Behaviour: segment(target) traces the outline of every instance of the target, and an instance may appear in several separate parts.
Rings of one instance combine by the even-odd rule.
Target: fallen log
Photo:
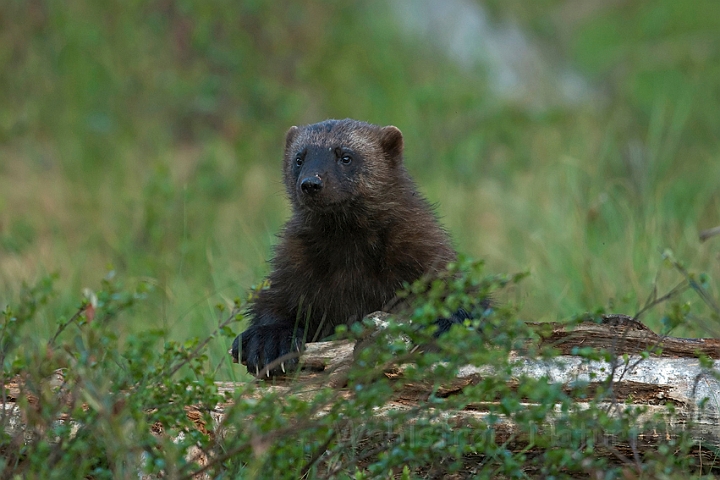
[[[578,324],[544,323],[531,324],[538,334],[540,346],[553,347],[560,354],[551,359],[528,358],[513,352],[511,358],[515,367],[510,383],[525,377],[540,379],[565,386],[569,392],[575,385],[584,384],[585,398],[576,398],[575,407],[582,409],[592,398],[593,392],[611,388],[612,394],[607,400],[608,411],[624,409],[643,409],[637,421],[661,417],[665,424],[651,430],[639,430],[636,439],[613,441],[614,451],[629,455],[652,449],[661,442],[682,435],[689,435],[697,446],[694,453],[704,462],[713,462],[720,442],[720,339],[689,339],[661,336],[629,317],[621,315],[605,315],[598,321],[586,321]],[[349,340],[309,343],[301,356],[301,369],[290,377],[269,380],[257,379],[253,396],[262,397],[267,390],[309,399],[314,393],[314,387],[331,385],[340,397],[351,395],[346,386],[346,372],[354,362],[355,344]],[[379,417],[418,408],[432,395],[457,395],[495,373],[488,367],[468,365],[460,369],[456,378],[449,380],[438,389],[437,385],[410,382],[403,378],[404,369],[401,365],[382,373],[398,386],[392,399],[372,414]],[[517,450],[525,448],[523,436],[512,419],[489,414],[491,403],[473,403],[461,409],[439,413],[437,417],[451,425],[463,426],[488,424],[491,416],[493,436],[497,443],[517,443]],[[5,388],[4,416],[6,432],[16,435],[24,430],[22,416],[16,402],[23,389],[17,384],[7,384]],[[218,405],[212,413],[213,425],[203,424],[202,415],[191,406],[186,407],[187,414],[203,432],[226,435],[233,429],[224,420],[228,405]],[[611,352],[605,360],[589,360],[577,354],[579,349],[589,348]],[[238,384],[230,382],[217,382],[220,391],[236,392]],[[201,466],[208,463],[205,453],[199,450],[188,452],[188,459],[202,458]],[[551,413],[545,420],[547,428],[553,428],[554,417]],[[381,323],[385,314],[376,313],[371,316]],[[61,384],[57,371],[50,384]],[[559,404],[554,411],[561,413]]]
[[[671,438],[683,433],[689,434],[697,444],[714,449],[720,446],[720,339],[702,338],[698,339],[680,338],[658,335],[641,323],[625,315],[603,315],[600,322],[587,321],[571,326],[560,323],[531,323],[540,335],[540,346],[552,346],[561,354],[551,360],[523,358],[515,353],[511,354],[520,366],[513,372],[515,377],[547,378],[548,382],[559,383],[569,388],[580,383],[586,385],[585,391],[591,394],[598,387],[612,386],[612,405],[616,408],[641,408],[644,412],[638,420],[650,419],[653,415],[661,415],[666,421],[663,431],[640,432],[638,442],[650,448],[659,440]],[[300,372],[285,380],[256,380],[258,388],[290,393],[297,382],[318,382],[333,385],[342,393],[344,386],[344,372],[353,362],[355,344],[349,340],[309,343],[302,355]],[[379,414],[412,408],[429,397],[436,386],[399,382],[400,386],[395,396]],[[440,389],[442,394],[458,394],[493,373],[486,367],[469,365],[460,369],[458,376]],[[488,416],[482,405],[470,405],[465,409],[455,412],[447,419],[455,422],[482,421]],[[577,349],[588,347],[613,353],[610,361],[588,360],[576,355]],[[496,437],[499,442],[506,441],[515,431],[511,421],[505,421],[503,431]],[[390,378],[401,380],[404,371],[401,367],[385,373]],[[221,389],[234,391],[234,383],[219,383]],[[386,315],[379,312],[370,315],[381,324]],[[710,358],[711,367],[701,364],[700,356]],[[706,450],[698,452],[713,457],[716,453]],[[576,402],[582,407],[588,399]]]

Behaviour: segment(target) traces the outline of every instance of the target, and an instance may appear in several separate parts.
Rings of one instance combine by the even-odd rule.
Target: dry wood
[[[698,444],[713,447],[720,447],[720,340],[676,338],[658,335],[642,324],[625,315],[604,315],[599,322],[588,321],[572,326],[559,323],[540,323],[532,324],[541,337],[541,345],[555,347],[561,354],[550,361],[514,356],[521,366],[515,370],[514,377],[546,378],[550,381],[568,386],[586,381],[590,393],[597,387],[612,384],[614,405],[642,408],[647,412],[640,419],[647,419],[656,414],[666,415],[665,431],[644,432],[638,440],[646,446],[653,445],[661,434],[665,439],[687,431]],[[345,341],[309,343],[301,359],[304,369],[290,380],[266,382],[258,379],[259,389],[271,389],[291,392],[295,382],[328,383],[342,391],[345,369],[353,362],[355,344]],[[395,398],[385,406],[384,412],[412,408],[432,394],[434,386],[399,382],[400,387]],[[493,373],[486,367],[469,365],[462,368],[456,378],[446,383],[439,394],[456,394]],[[448,420],[457,422],[482,421],[486,416],[482,405],[470,405],[467,409],[455,412]],[[573,354],[574,349],[584,347],[606,350],[613,353],[613,361],[589,361]],[[515,426],[508,420],[498,432],[497,441],[504,441],[515,432]],[[712,369],[701,368],[699,354],[714,360]],[[399,368],[386,375],[400,380],[403,368]],[[377,313],[372,315],[380,324],[385,314]],[[221,384],[221,388],[233,389],[235,384]],[[669,414],[667,405],[673,405],[673,415]]]
[[[590,395],[595,387],[612,385],[614,406],[646,408],[643,419],[659,413],[666,419],[664,429],[640,433],[635,445],[613,444],[621,451],[651,447],[659,441],[686,431],[702,447],[720,448],[720,339],[687,339],[660,336],[630,317],[619,315],[605,315],[599,323],[588,321],[573,326],[557,323],[532,324],[541,338],[541,346],[553,346],[561,353],[551,361],[513,356],[519,366],[513,373],[517,382],[524,376],[547,379],[569,387],[578,382],[588,383]],[[351,394],[345,388],[345,372],[353,362],[355,345],[347,341],[309,343],[301,359],[302,369],[294,376],[269,382],[258,379],[255,395],[271,390],[312,397],[316,385],[330,385],[338,390],[338,397]],[[397,395],[376,414],[385,416],[389,411],[415,408],[427,398],[436,386],[413,383],[398,382]],[[459,393],[493,373],[488,367],[467,365],[460,370],[458,376],[445,384],[439,393],[447,395]],[[488,405],[469,405],[466,409],[444,414],[444,420],[460,426],[486,420]],[[5,385],[6,414],[13,418],[5,428],[22,429],[22,421],[15,401],[20,390],[16,384]],[[611,361],[589,361],[573,354],[576,348],[606,349],[614,354]],[[496,440],[503,443],[519,432],[511,420],[506,419],[494,427]],[[213,415],[216,426],[201,425],[203,430],[212,431],[222,423],[224,407],[220,404]],[[701,458],[712,461],[714,453],[706,448],[696,451]],[[702,368],[698,354],[711,358],[712,368]],[[392,378],[401,379],[404,371],[401,367],[385,374]],[[236,383],[218,383],[221,390],[235,391]],[[381,323],[385,314],[378,313],[371,316]],[[577,406],[582,407],[587,400],[578,399]],[[188,416],[194,415],[193,409],[188,407]],[[673,405],[672,416],[666,405]],[[304,385],[303,389],[296,389],[298,383]],[[547,420],[552,427],[553,418]]]

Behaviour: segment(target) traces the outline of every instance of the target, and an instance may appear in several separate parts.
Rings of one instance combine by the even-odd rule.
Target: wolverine
[[[382,127],[355,120],[325,120],[311,125],[290,128],[286,135],[283,166],[283,180],[292,209],[292,215],[283,228],[271,262],[268,288],[259,291],[249,305],[250,325],[233,343],[231,353],[235,362],[241,361],[253,375],[278,375],[297,364],[297,354],[305,343],[320,340],[332,334],[338,325],[350,325],[372,312],[388,308],[400,288],[422,277],[439,275],[456,256],[448,234],[440,225],[430,204],[419,192],[403,163],[403,135],[395,126]],[[450,318],[438,320],[439,331],[470,317],[462,310]]]

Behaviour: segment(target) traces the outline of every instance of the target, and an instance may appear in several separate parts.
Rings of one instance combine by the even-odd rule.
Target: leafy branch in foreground
[[[93,478],[115,478],[136,477],[139,471],[158,472],[184,461],[183,451],[190,445],[207,444],[208,436],[199,431],[196,424],[211,423],[210,413],[225,397],[219,394],[212,378],[208,373],[206,347],[213,337],[238,319],[239,304],[230,311],[210,338],[179,343],[165,340],[166,332],[156,329],[129,334],[121,338],[118,334],[120,318],[146,297],[148,286],[143,283],[127,290],[111,273],[103,280],[99,291],[86,295],[73,315],[59,316],[55,333],[38,348],[23,348],[29,341],[24,331],[32,327],[33,316],[40,306],[49,306],[54,278],[44,279],[25,293],[17,307],[8,307],[3,311],[2,376],[4,411],[2,418],[2,458],[0,462],[0,478],[9,478],[19,474],[44,478],[89,476]],[[194,405],[201,416],[191,419],[185,409]],[[184,440],[178,435],[185,432]]]
[[[52,279],[29,289],[20,304],[3,311],[3,420],[0,478],[25,477],[137,478],[138,473],[158,478],[364,478],[456,476],[480,478],[561,478],[602,473],[607,477],[685,474],[696,467],[689,440],[681,435],[661,439],[651,455],[637,447],[638,433],[659,423],[618,395],[616,384],[630,360],[613,352],[579,347],[573,355],[585,363],[608,362],[607,376],[563,384],[547,376],[535,377],[522,373],[527,358],[559,366],[556,349],[539,344],[540,330],[519,319],[513,305],[478,302],[523,277],[484,276],[482,264],[462,259],[445,281],[424,280],[408,287],[409,295],[403,297],[410,321],[390,318],[379,332],[372,321],[362,322],[337,332],[339,337],[362,341],[339,384],[322,375],[241,383],[221,390],[206,351],[217,335],[232,337],[229,326],[242,317],[240,302],[224,312],[212,336],[180,342],[166,340],[167,332],[155,329],[118,336],[118,321],[146,295],[146,285],[126,289],[110,275],[96,294],[87,295],[73,314],[59,317],[57,331],[37,349],[24,349],[22,331],[39,308],[52,308]],[[434,320],[460,307],[475,311],[475,318],[435,339]],[[419,392],[405,408],[386,409],[388,402],[407,390]],[[460,389],[453,382],[468,364],[480,370]],[[677,297],[673,295],[656,295],[651,304]],[[458,410],[475,412],[474,417],[457,417]]]

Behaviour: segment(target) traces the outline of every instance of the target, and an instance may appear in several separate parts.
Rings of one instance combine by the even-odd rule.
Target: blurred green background
[[[490,273],[530,271],[532,275],[504,299],[519,302],[523,318],[553,321],[603,306],[618,312],[633,314],[651,293],[662,264],[661,252],[667,247],[690,266],[720,279],[720,236],[701,244],[698,231],[720,225],[720,5],[716,0],[594,1],[590,0],[496,1],[450,0],[342,1],[202,0],[108,1],[6,0],[0,3],[0,304],[9,303],[22,284],[58,271],[60,298],[72,309],[84,287],[95,288],[110,267],[126,279],[147,279],[156,286],[151,298],[123,324],[129,330],[163,325],[173,338],[208,334],[217,324],[216,304],[230,302],[264,277],[275,234],[289,214],[279,175],[284,134],[288,126],[345,117],[398,126],[406,137],[406,164],[454,237],[458,251],[486,260]],[[212,347],[215,364],[225,357],[230,339],[219,338]],[[56,318],[48,314],[34,334],[41,337],[52,330]],[[658,287],[671,286],[678,278],[662,272]],[[234,376],[233,369],[224,365],[220,374]],[[647,317],[656,323],[662,311]]]

